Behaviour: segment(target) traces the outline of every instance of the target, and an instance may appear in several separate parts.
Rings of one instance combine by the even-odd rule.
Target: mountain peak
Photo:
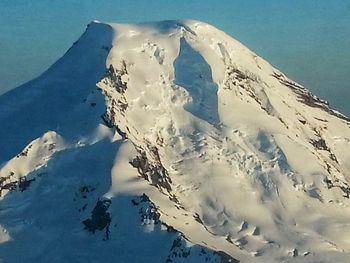
[[[72,261],[78,250],[82,261],[99,262],[98,254],[108,255],[104,262],[114,262],[116,253],[121,262],[149,261],[172,262],[332,262],[346,262],[350,247],[345,235],[350,232],[348,221],[350,210],[349,194],[350,156],[348,149],[350,142],[349,119],[329,107],[328,103],[293,81],[239,42],[211,25],[193,20],[173,20],[135,24],[90,23],[87,30],[65,55],[40,77],[14,91],[0,97],[0,145],[3,150],[0,154],[0,201],[4,208],[0,214],[0,258],[7,262],[23,262],[23,256],[13,259],[13,250],[33,251],[27,261],[34,262],[55,258],[57,262]],[[80,247],[70,245],[73,240],[84,246]],[[54,205],[55,213],[49,211]]]

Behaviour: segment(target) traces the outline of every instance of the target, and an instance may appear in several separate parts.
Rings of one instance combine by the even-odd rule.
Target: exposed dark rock
[[[93,186],[89,185],[84,185],[79,188],[79,196],[84,199],[87,199],[92,192],[96,190],[97,189]]]
[[[139,213],[141,218],[140,220],[142,224],[151,224],[149,223],[157,224],[161,223],[160,218],[160,214],[157,209],[155,205],[149,198],[146,194],[144,194],[135,199],[130,200],[134,206],[141,206],[139,210]]]
[[[196,221],[201,224],[204,225],[204,224],[200,217],[198,213],[194,213],[196,214],[193,216]]]
[[[131,200],[132,204],[135,206],[139,205],[140,204],[135,201],[135,200]]]
[[[316,140],[312,139],[311,138],[310,142],[317,150],[321,150],[328,151],[329,153],[329,158],[333,161],[337,163],[339,163],[337,158],[336,156],[328,146],[326,142],[321,136],[320,132],[315,129],[314,130],[316,134],[316,135],[320,138]],[[327,163],[326,162],[328,172],[330,173],[330,168],[331,168],[329,164]]]
[[[105,114],[101,117],[108,127],[114,127],[117,131],[124,139],[127,138],[127,132],[120,129],[116,118],[116,113],[125,116],[128,105],[124,95],[127,88],[127,83],[122,81],[122,76],[128,74],[126,62],[122,61],[121,69],[115,69],[111,64],[102,82],[108,87],[104,91],[106,96],[109,101],[109,106]],[[162,164],[157,147],[146,141],[147,149],[138,148],[140,155],[131,160],[130,163],[133,167],[137,168],[138,172],[144,179],[148,180],[151,184],[156,186],[160,189],[164,189],[169,192],[171,189],[171,181],[167,171]],[[126,129],[130,134],[129,127],[122,127]],[[158,143],[162,144],[161,138],[159,138]],[[119,92],[116,95],[115,91]]]
[[[128,107],[128,104],[125,99],[124,101],[121,100],[117,100],[117,101],[116,103],[118,108],[119,108],[121,112],[125,112]]]
[[[29,149],[31,148],[31,144],[30,147],[28,147],[25,149],[20,153],[16,156],[17,158],[22,157],[24,157],[28,155]]]
[[[328,120],[321,119],[316,117],[313,118],[315,119],[322,122],[328,122]]]
[[[215,251],[201,246],[200,250],[194,249],[197,246],[189,247],[186,244],[184,236],[180,236],[174,240],[167,259],[166,262],[172,262],[178,258],[187,258],[193,256],[201,260],[200,262],[204,262],[227,263],[239,263],[239,261],[233,258],[229,255],[222,251]]]
[[[104,200],[98,200],[92,212],[91,213],[91,218],[87,219],[82,222],[83,223],[85,227],[83,228],[90,232],[95,233],[96,229],[100,231],[105,230],[105,240],[108,240],[110,232],[109,228],[111,221],[111,216],[109,212],[108,211],[109,205],[110,207],[111,201],[108,199]]]
[[[142,202],[151,202],[148,196],[147,196],[144,192],[140,198]]]
[[[298,119],[300,123],[302,123],[304,126],[306,124],[306,120],[304,120]]]
[[[183,239],[181,238],[183,237],[178,237],[178,238],[174,240],[171,248],[170,251],[171,252],[168,257],[169,260],[172,258],[187,258],[191,253],[191,248],[187,248]],[[167,261],[167,262],[171,262],[172,261]]]
[[[336,184],[331,180],[329,178],[325,178],[324,181],[326,184],[328,189],[337,188],[338,188],[342,191],[344,195],[343,195],[344,197],[349,199],[350,197],[350,188],[348,184],[347,183],[343,183],[343,185],[340,185],[338,181],[336,182],[339,184]]]
[[[25,191],[31,184],[33,182],[37,179],[34,178],[30,179],[25,178],[27,177],[21,177],[18,181],[16,178],[12,178],[14,177],[14,173],[12,171],[8,176],[2,177],[0,179],[0,197],[2,196],[2,192],[3,190],[14,191],[18,190],[21,192]]]
[[[122,63],[120,71],[119,71],[121,75],[127,75],[128,73],[127,69],[126,62],[125,60],[122,60]]]
[[[121,130],[118,126],[116,119],[116,115],[119,114],[125,116],[125,113],[128,107],[128,104],[124,94],[127,89],[127,83],[122,80],[122,76],[127,74],[126,62],[122,61],[121,69],[115,69],[112,64],[110,66],[101,82],[105,84],[108,87],[103,91],[105,96],[109,101],[109,105],[105,113],[101,116],[106,125],[111,128],[114,127],[116,128],[118,133],[124,138],[126,138],[126,133]],[[114,92],[117,91],[117,93]]]
[[[254,82],[257,82],[258,80],[257,76],[249,72],[243,72],[237,68],[233,66],[229,66],[227,70],[227,75],[231,77],[231,79],[237,80],[239,81],[246,80],[250,80]]]
[[[339,163],[337,158],[334,153],[330,153],[330,159],[336,162],[337,163]]]
[[[176,204],[180,204],[180,202],[177,197],[173,194],[174,195],[169,196],[169,200],[170,200],[176,203]]]
[[[21,192],[25,191],[30,185],[31,183],[35,181],[35,178],[27,180],[26,177],[22,177],[18,182],[18,187]]]
[[[153,156],[152,156],[156,161],[151,164],[148,159],[146,153],[141,151],[139,156],[137,156],[129,162],[134,168],[137,168],[138,172],[141,176],[143,178],[160,189],[166,189],[169,193],[171,190],[171,184],[170,186],[171,181],[168,174],[167,170],[163,166],[160,161],[158,151],[156,147],[152,147],[151,151]]]
[[[172,233],[177,233],[178,231],[172,226],[168,225],[164,223],[162,223],[165,227],[166,225],[167,231],[167,232]]]
[[[111,64],[105,75],[105,76],[104,80],[105,84],[109,84],[112,87],[118,92],[120,93],[124,93],[126,91],[127,87],[126,83],[122,81],[121,77],[125,74],[126,68],[125,71],[116,69],[115,70],[112,64]],[[109,83],[107,81],[108,79]]]
[[[0,197],[1,195],[1,194],[3,190],[7,190],[11,191],[16,190],[17,186],[17,181],[13,181],[15,182],[10,182],[2,185],[0,188]]]
[[[310,141],[311,143],[316,149],[321,150],[330,151],[330,150],[326,143],[324,139],[321,138],[317,140],[312,140]]]
[[[319,108],[326,112],[343,120],[350,123],[350,119],[342,114],[338,112],[331,109],[328,102],[319,98],[306,89],[302,86],[290,80],[284,75],[280,73],[276,72],[275,72],[271,75],[275,78],[282,84],[288,87],[294,91],[298,96],[300,101],[311,107]]]
[[[287,78],[282,74],[277,72],[275,72],[271,75],[275,78],[282,84],[292,89],[297,89],[304,90],[306,89],[302,86],[292,81]]]
[[[127,139],[127,137],[126,133],[121,130],[118,125],[114,125],[112,121],[110,120],[106,114],[106,113],[102,115],[101,116],[101,117],[107,127],[111,128],[115,128],[118,133],[123,139]]]
[[[138,172],[144,179],[148,180],[148,176],[146,176],[146,173],[149,169],[148,159],[146,158],[145,154],[141,154],[140,156],[137,156],[128,163],[130,163],[132,167],[137,168]]]
[[[88,193],[93,192],[96,188],[93,186],[87,185],[83,185],[85,186],[82,186],[79,188],[79,192],[82,193]]]
[[[229,233],[226,238],[226,242],[227,241],[232,244],[233,244],[233,242]]]
[[[113,128],[114,126],[114,125],[111,121],[106,114],[106,113],[102,115],[101,116],[102,120],[103,120],[105,125],[110,128]]]
[[[132,205],[139,207],[139,213],[141,217],[141,224],[161,224],[166,227],[167,231],[172,234],[176,234],[177,236],[173,241],[169,254],[165,262],[172,262],[179,258],[187,258],[191,256],[197,257],[201,258],[201,262],[208,262],[225,263],[230,262],[237,263],[239,262],[224,252],[220,251],[214,251],[210,249],[197,245],[191,246],[187,246],[186,237],[180,232],[172,226],[165,223],[160,220],[160,214],[157,209],[155,205],[149,198],[146,194],[142,194],[142,195],[131,200]],[[198,248],[199,246],[200,250],[193,250],[194,247]]]
[[[140,210],[141,220],[142,224],[147,224],[151,223],[156,224],[160,223],[160,214],[153,203],[149,203],[148,207],[145,208],[141,207]]]

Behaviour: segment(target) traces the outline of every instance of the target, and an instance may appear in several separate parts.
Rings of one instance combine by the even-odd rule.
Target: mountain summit
[[[198,21],[170,21],[136,24],[107,24],[94,21],[67,53],[39,77],[0,97],[0,262],[235,262],[347,262],[350,250],[350,185],[350,120],[330,107],[327,102],[315,96],[228,35],[212,26]]]

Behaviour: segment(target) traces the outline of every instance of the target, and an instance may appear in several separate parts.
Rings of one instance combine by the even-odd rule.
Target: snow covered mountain
[[[228,35],[210,25],[196,21],[165,21],[132,25],[92,22],[82,36],[60,60],[38,78],[0,97],[0,262],[244,262],[347,262],[350,255],[350,185],[350,120],[329,107],[328,103],[315,96]]]

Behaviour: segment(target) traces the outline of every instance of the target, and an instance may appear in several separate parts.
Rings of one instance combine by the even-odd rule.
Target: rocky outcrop
[[[91,213],[91,217],[87,219],[82,222],[83,223],[85,227],[83,228],[90,232],[95,233],[96,230],[100,231],[104,230],[105,232],[105,240],[109,240],[110,236],[110,231],[109,229],[111,221],[111,215],[108,211],[109,207],[111,203],[111,200],[107,199],[103,200],[98,200],[94,208]]]

